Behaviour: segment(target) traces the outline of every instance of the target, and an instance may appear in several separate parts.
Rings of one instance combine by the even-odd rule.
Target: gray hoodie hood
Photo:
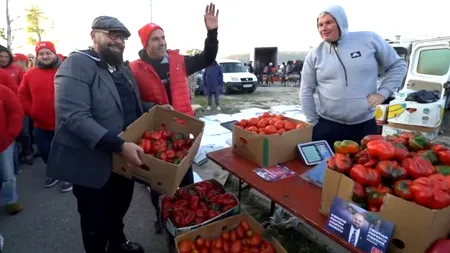
[[[323,15],[324,14],[330,14],[335,20],[340,30],[340,38],[338,39],[342,39],[348,31],[348,25],[347,16],[344,9],[340,6],[339,5],[335,5],[325,9],[319,16]]]

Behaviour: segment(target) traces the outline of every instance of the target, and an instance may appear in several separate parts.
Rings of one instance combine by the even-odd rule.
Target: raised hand
[[[211,5],[207,5],[205,10],[204,19],[207,30],[212,30],[218,28],[218,20],[219,10],[216,11],[215,4],[211,3],[209,4]]]

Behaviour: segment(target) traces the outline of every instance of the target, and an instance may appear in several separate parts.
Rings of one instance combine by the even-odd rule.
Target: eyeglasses
[[[119,37],[121,41],[122,39],[123,41],[128,40],[128,37],[126,37],[121,34],[117,32],[108,31],[104,30],[96,30],[94,31],[105,33],[103,34],[108,34],[109,38],[112,40],[117,40]]]

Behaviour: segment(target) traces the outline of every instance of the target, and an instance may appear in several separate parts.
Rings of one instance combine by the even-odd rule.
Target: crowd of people
[[[206,7],[204,18],[207,34],[203,52],[194,56],[182,56],[178,50],[168,50],[164,32],[161,26],[151,23],[144,25],[138,33],[142,46],[137,60],[124,65],[123,54],[126,40],[132,35],[125,25],[115,17],[101,16],[94,20],[91,27],[92,46],[85,50],[74,51],[67,58],[57,54],[55,47],[51,42],[38,42],[35,47],[36,59],[20,54],[13,55],[6,47],[0,47],[0,157],[1,201],[11,216],[22,211],[23,207],[18,201],[16,186],[16,176],[20,171],[18,165],[20,161],[30,163],[35,156],[32,143],[36,144],[38,153],[47,166],[47,177],[44,187],[52,187],[62,180],[61,191],[68,192],[72,190],[77,202],[84,248],[86,253],[120,253],[145,252],[138,243],[129,241],[124,234],[123,218],[130,205],[135,182],[112,173],[112,153],[120,153],[132,167],[143,165],[138,154],[144,150],[136,144],[122,139],[117,135],[155,104],[193,116],[187,76],[207,67],[205,80],[220,75],[215,61],[218,49],[218,11],[213,3]],[[373,32],[349,32],[346,15],[342,7],[334,6],[319,14],[317,26],[323,42],[309,53],[304,63],[301,78],[300,100],[306,117],[313,126],[313,140],[325,140],[332,144],[336,140],[347,139],[360,141],[363,136],[376,133],[376,126],[373,114],[375,106],[382,103],[400,86],[406,71],[406,64],[382,38]],[[180,186],[193,183],[193,173],[190,167]],[[387,74],[382,83],[377,89],[378,66]],[[157,214],[159,194],[152,190],[151,198]],[[313,96],[317,92],[320,103],[317,110]],[[161,222],[157,219],[155,223],[157,233],[161,231]]]

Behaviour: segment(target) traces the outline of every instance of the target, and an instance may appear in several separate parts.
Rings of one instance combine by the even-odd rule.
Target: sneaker
[[[50,179],[52,178],[47,178],[45,182],[45,187],[48,188],[52,187],[58,183],[58,180]]]
[[[217,106],[216,109],[217,111],[221,111],[221,107],[219,106]]]
[[[61,193],[62,191],[63,193],[71,191],[72,189],[73,188],[71,183],[65,182],[64,182],[61,189]]]
[[[23,212],[23,205],[18,203],[10,203],[12,204],[7,204],[6,206],[6,210],[9,215],[15,215],[21,212],[22,210]]]
[[[206,110],[209,111],[211,110],[211,106],[207,106]]]

